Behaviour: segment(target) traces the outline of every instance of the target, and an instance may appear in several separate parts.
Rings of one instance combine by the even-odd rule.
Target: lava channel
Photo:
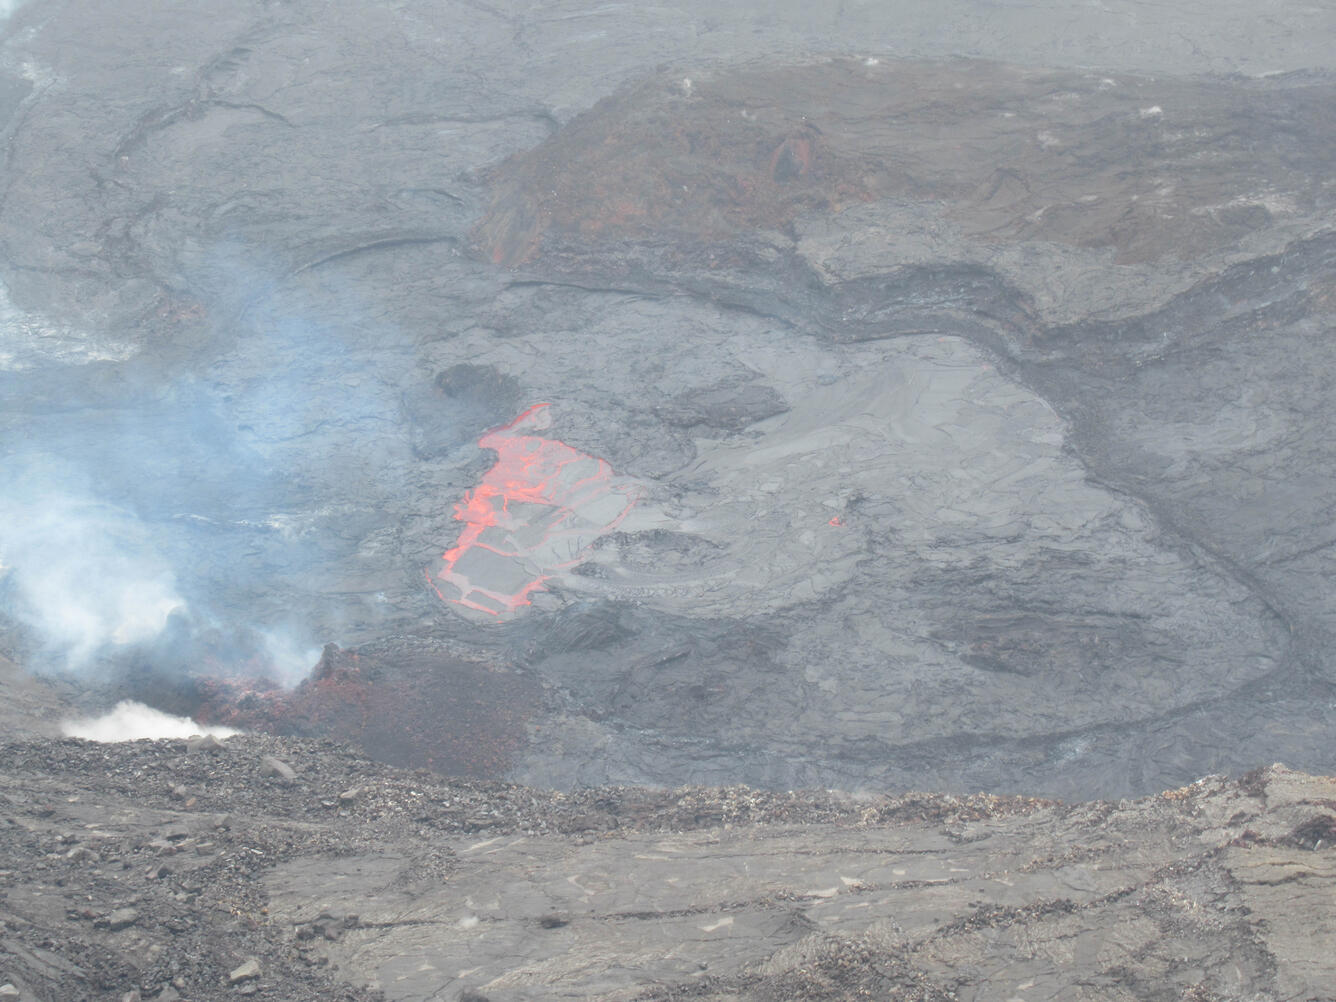
[[[541,589],[555,571],[575,565],[598,537],[618,526],[643,495],[639,486],[629,479],[617,477],[607,462],[579,451],[564,443],[523,432],[546,429],[552,423],[547,404],[535,404],[509,424],[483,434],[478,446],[498,452],[498,461],[455,508],[455,519],[465,524],[455,545],[443,554],[441,567],[427,570],[427,579],[443,601],[502,619],[531,604],[530,594]]]

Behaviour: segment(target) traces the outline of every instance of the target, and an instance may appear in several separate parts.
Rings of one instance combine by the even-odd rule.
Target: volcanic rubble
[[[10,741],[0,751],[0,977],[23,1002],[237,999],[641,999],[1330,998],[1336,975],[1331,885],[1336,878],[1336,782],[1273,766],[1234,780],[1213,778],[1142,800],[1068,804],[1023,797],[766,792],[744,787],[658,789],[606,787],[564,794],[386,766],[333,742],[265,736],[98,744],[69,738]]]

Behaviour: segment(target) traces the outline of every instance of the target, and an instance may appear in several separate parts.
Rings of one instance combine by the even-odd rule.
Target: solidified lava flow
[[[455,508],[455,519],[465,524],[454,547],[442,554],[442,567],[427,572],[427,578],[443,601],[501,618],[531,603],[530,594],[542,589],[553,571],[575,565],[597,537],[618,526],[642,496],[637,484],[616,476],[608,462],[581,452],[564,443],[523,432],[548,428],[551,420],[547,404],[537,404],[506,425],[485,433],[478,446],[498,452],[497,462]]]
[[[195,705],[184,708],[200,723],[218,723],[283,736],[327,738],[361,747],[371,758],[405,768],[429,768],[445,774],[489,778],[504,776],[528,742],[528,722],[537,710],[540,690],[532,679],[489,662],[396,646],[344,651],[330,643],[309,677],[289,691],[263,679],[210,677],[194,680]]]

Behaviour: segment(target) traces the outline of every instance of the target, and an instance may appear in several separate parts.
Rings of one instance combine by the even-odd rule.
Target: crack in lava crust
[[[478,446],[498,452],[497,462],[455,508],[455,519],[465,524],[455,545],[442,555],[443,566],[426,572],[427,579],[443,602],[498,618],[508,617],[531,603],[530,594],[542,590],[555,571],[575,565],[598,537],[617,527],[643,495],[639,486],[629,479],[617,477],[607,461],[585,454],[558,440],[523,433],[550,427],[549,405],[540,402],[508,424],[483,434]]]

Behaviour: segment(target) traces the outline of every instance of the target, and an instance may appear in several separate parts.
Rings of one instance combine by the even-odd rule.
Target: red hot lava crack
[[[442,555],[442,566],[427,571],[428,581],[443,601],[500,618],[531,604],[530,593],[541,590],[554,571],[577,564],[597,537],[615,528],[641,498],[641,489],[631,480],[617,477],[609,464],[560,441],[523,433],[551,426],[548,403],[533,406],[508,424],[485,433],[478,441],[480,447],[497,451],[498,460],[456,506],[454,518],[464,524],[456,544]]]

